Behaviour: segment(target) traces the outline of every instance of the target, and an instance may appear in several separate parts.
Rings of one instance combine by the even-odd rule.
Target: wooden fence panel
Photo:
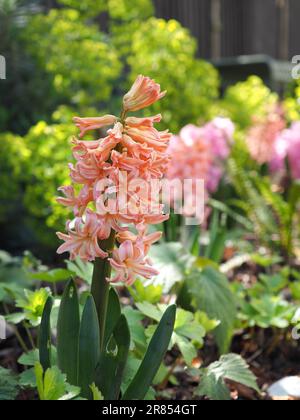
[[[221,41],[221,56],[226,57],[247,54],[266,54],[276,58],[288,59],[295,55],[300,53],[300,0],[221,0],[221,20],[222,24]],[[211,10],[212,0],[154,0],[157,16],[167,19],[174,18],[190,29],[191,33],[199,40],[199,56],[210,59],[212,55],[212,37]],[[288,16],[283,14],[285,9],[280,9],[279,4],[289,4]]]

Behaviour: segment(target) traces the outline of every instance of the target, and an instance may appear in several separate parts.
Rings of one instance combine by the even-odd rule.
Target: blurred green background
[[[238,134],[242,134],[251,123],[253,116],[265,113],[267,108],[278,100],[278,95],[270,90],[258,76],[252,76],[231,86],[221,93],[221,78],[219,72],[210,62],[199,58],[199,43],[185,27],[174,19],[166,20],[157,17],[157,1],[153,4],[152,0],[60,0],[54,1],[0,0],[0,54],[5,57],[7,65],[7,80],[0,80],[0,210],[1,248],[16,253],[29,249],[46,260],[53,259],[53,252],[57,245],[55,231],[62,229],[68,216],[67,210],[56,204],[57,187],[68,182],[68,169],[67,162],[71,159],[69,138],[76,133],[72,123],[72,115],[95,116],[108,112],[117,114],[120,109],[120,98],[139,73],[155,78],[168,93],[167,98],[150,109],[152,113],[163,112],[163,124],[175,133],[183,126],[189,123],[202,123],[218,115],[230,117],[237,124]],[[299,87],[292,80],[284,86],[283,98],[288,118],[293,121],[299,118]],[[207,33],[199,42],[203,44],[211,42],[211,34]],[[214,58],[218,58],[217,37],[214,42]]]

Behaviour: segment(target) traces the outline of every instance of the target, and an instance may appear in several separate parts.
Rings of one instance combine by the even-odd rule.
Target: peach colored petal
[[[123,101],[124,109],[126,112],[131,111],[131,112],[140,110],[151,105],[159,100],[165,96],[167,92],[161,92],[159,84],[155,83],[155,81],[147,77],[140,75],[136,80],[133,85],[129,92],[125,95]]]
[[[76,126],[80,129],[80,137],[83,137],[86,133],[86,132],[115,124],[117,121],[117,117],[116,117],[112,115],[106,115],[102,117],[88,118],[73,117],[73,121],[74,121]]]

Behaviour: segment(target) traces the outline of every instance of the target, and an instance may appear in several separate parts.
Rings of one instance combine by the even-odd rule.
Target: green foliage
[[[31,278],[35,280],[37,280],[49,283],[56,283],[68,280],[73,274],[73,272],[65,269],[59,268],[57,269],[50,270],[46,271],[43,271],[36,273],[31,274]]]
[[[0,224],[4,223],[15,215],[21,204],[22,207],[22,196],[25,178],[28,171],[28,166],[31,153],[24,141],[21,137],[8,133],[2,133],[0,136],[1,147],[0,164],[0,181],[1,185],[0,194]]]
[[[16,299],[19,297],[23,297],[23,291],[24,287],[29,287],[33,284],[29,279],[28,273],[27,269],[29,268],[25,265],[25,259],[18,257],[13,257],[9,254],[4,251],[0,251],[0,301],[8,302]]]
[[[141,24],[141,20],[144,20],[153,16],[153,7],[152,0],[130,0],[132,1],[124,0],[108,0],[108,10],[110,18],[110,31],[113,43],[123,61],[126,62],[127,58],[131,53],[132,49],[133,35],[138,31]]]
[[[278,99],[277,94],[271,92],[271,91],[258,76],[251,76],[246,81],[238,83],[228,88],[221,106],[227,111],[230,117],[238,126],[240,128],[244,129],[250,126],[253,120],[253,117],[265,116],[268,110],[277,103]]]
[[[174,20],[168,21],[152,18],[147,21],[133,34],[132,51],[127,60],[130,67],[130,83],[134,80],[137,74],[146,74],[159,82],[164,90],[168,90],[168,95],[159,103],[155,104],[149,112],[163,112],[165,126],[176,132],[185,124],[195,122],[201,117],[205,120],[208,116],[209,107],[218,96],[218,76],[216,70],[208,63],[195,58],[196,48],[196,43],[187,30]]]
[[[131,335],[131,349],[133,349],[140,355],[144,354],[147,344],[147,340],[144,327],[142,323],[145,317],[140,311],[136,310],[129,306],[123,309],[123,312],[126,317],[129,327]]]
[[[127,316],[121,313],[120,302],[114,289],[110,289],[103,348],[100,348],[100,333],[97,312],[93,298],[90,294],[82,293],[86,297],[83,307],[79,303],[75,283],[71,280],[66,287],[61,303],[57,325],[57,360],[52,355],[56,351],[50,343],[50,326],[52,302],[49,298],[44,310],[40,331],[39,354],[33,351],[21,357],[18,363],[30,366],[35,366],[35,373],[40,399],[44,400],[67,399],[72,399],[79,394],[83,397],[89,399],[119,399],[129,355],[131,340],[131,332],[128,325]],[[172,334],[175,320],[176,307],[173,305],[168,308],[165,306],[160,308],[157,328],[153,331],[149,346],[147,346],[146,335],[140,354],[136,353],[141,361],[140,366],[128,380],[128,388],[131,394],[138,393],[142,398],[148,394],[150,386],[160,367],[164,356],[168,348]],[[204,334],[203,329],[191,322],[189,326],[184,323],[194,320],[192,313],[187,318],[182,312],[178,322],[178,333],[185,337],[197,337],[200,341]],[[22,377],[22,383],[26,386],[35,386],[32,369],[29,374]],[[131,325],[134,331],[138,328],[135,313]],[[145,317],[139,314],[139,323]],[[38,357],[44,367],[44,376],[42,365],[37,362]],[[146,366],[151,366],[145,374]],[[66,382],[73,385],[73,389]],[[80,320],[80,311],[82,315]]]
[[[156,375],[166,353],[168,349],[171,337],[173,332],[176,314],[176,305],[172,305],[167,308],[152,337],[142,362],[137,372],[125,393],[122,399],[127,400],[144,399]]]
[[[177,345],[187,365],[190,366],[197,355],[197,350],[202,347],[204,338],[207,332],[196,316],[192,313],[179,308],[177,311],[173,335],[172,335],[170,347]],[[142,303],[137,303],[136,305],[140,312],[147,317],[157,322],[161,319],[162,315],[166,309],[166,305],[158,304],[160,305],[152,305],[146,301]],[[146,336],[151,337],[155,329],[155,325],[150,325],[146,331]],[[211,329],[213,329],[212,325],[210,325]]]
[[[226,238],[227,230],[225,224],[220,223],[219,217],[219,213],[216,209],[214,211],[212,219],[209,229],[209,233],[210,237],[209,240],[209,244],[207,248],[205,253],[205,257],[219,264],[223,258],[226,242]]]
[[[207,267],[202,272],[196,271],[191,274],[187,281],[187,286],[193,307],[197,310],[204,311],[212,319],[220,320],[220,324],[214,332],[215,337],[221,353],[226,353],[229,349],[234,331],[234,326],[237,313],[237,307],[235,297],[229,288],[229,284],[225,276],[213,268],[211,267]]]
[[[225,382],[226,379],[242,384],[259,392],[255,377],[244,360],[239,355],[233,354],[228,354],[223,356],[222,356],[220,360],[212,364],[206,369],[201,371],[202,374],[200,384],[196,391],[196,395],[209,397],[212,400],[229,400],[231,399],[229,390]]]
[[[298,186],[293,183],[286,194],[287,198],[279,192],[274,190],[272,182],[269,177],[261,175],[258,168],[250,158],[242,141],[237,141],[233,149],[232,154],[228,162],[228,168],[232,182],[240,199],[230,200],[232,206],[235,206],[247,216],[252,225],[252,229],[262,243],[274,249],[274,245],[286,255],[290,256],[293,254],[295,245],[299,232],[298,223],[294,223],[298,216],[297,205],[300,196]]]
[[[155,280],[155,284],[162,285],[165,293],[167,293],[178,283],[182,282],[185,278],[186,274],[190,267],[194,259],[186,252],[181,244],[173,242],[175,243],[165,243],[152,247],[150,253],[150,257],[159,272],[159,274]]]
[[[257,326],[264,328],[275,327],[281,329],[285,329],[290,325],[295,312],[295,308],[285,300],[278,296],[265,295],[260,298],[254,298],[249,303],[245,302],[242,306],[240,318],[246,321],[250,327]]]
[[[95,401],[102,401],[104,399],[103,396],[95,384],[93,384],[90,386],[92,393],[94,402]]]
[[[24,134],[32,124],[39,120],[44,118],[55,109],[57,103],[57,99],[54,94],[49,78],[38,65],[34,59],[26,51],[26,43],[22,36],[24,28],[28,23],[28,19],[42,9],[36,0],[2,0],[0,4],[0,27],[1,53],[6,59],[8,67],[9,75],[5,81],[1,81],[0,88],[1,105],[0,106],[0,132],[11,130],[19,134]]]
[[[155,285],[151,284],[147,285],[142,281],[141,280],[137,280],[132,287],[129,288],[130,293],[132,296],[135,302],[142,302],[146,301],[153,304],[160,302],[163,293],[163,289],[162,285]]]
[[[83,1],[79,0],[58,0],[59,3],[66,6],[77,10],[85,17],[92,17],[97,16],[107,8],[107,0],[87,0]]]
[[[120,392],[125,368],[128,360],[130,344],[130,333],[127,321],[125,315],[120,315],[111,335],[106,347],[102,352],[97,370],[97,384],[103,395],[106,400],[118,400],[120,396]],[[120,305],[116,304],[117,308]]]
[[[47,369],[44,374],[42,366],[38,363],[36,363],[34,368],[35,372],[38,391],[40,400],[44,401],[65,400],[72,400],[78,396],[80,392],[80,388],[72,386],[66,382],[66,376],[55,366],[50,369]]]
[[[299,121],[300,117],[300,104],[299,100],[300,96],[300,86],[297,86],[295,90],[295,94],[292,96],[287,97],[284,101],[284,108],[286,117],[288,121]]]
[[[40,324],[44,308],[47,300],[51,293],[48,288],[42,288],[36,291],[24,290],[24,297],[17,299],[16,304],[17,307],[23,309],[24,313],[24,318],[29,321],[32,326],[37,326]]]
[[[85,262],[78,258],[76,260],[72,261],[68,260],[67,263],[66,261],[68,270],[78,277],[84,281],[89,285],[91,284],[92,280],[93,268],[93,264],[91,263]]]
[[[19,393],[19,389],[20,390],[17,376],[10,371],[1,367],[0,368],[0,401],[15,400],[15,399]]]
[[[62,206],[57,204],[55,198],[58,194],[57,189],[60,185],[65,185],[69,183],[69,173],[67,162],[72,160],[71,157],[70,140],[74,130],[73,126],[69,124],[57,124],[49,125],[45,122],[41,121],[31,129],[24,139],[26,145],[32,154],[30,161],[30,166],[27,173],[28,181],[25,193],[24,202],[27,210],[32,217],[31,221],[37,235],[42,243],[51,244],[51,237],[53,244],[57,242],[54,233],[56,229],[63,229],[66,221],[69,218],[70,212]],[[45,221],[48,227],[48,231],[45,227]]]
[[[280,329],[285,329],[293,324],[293,320],[297,307],[285,298],[286,292],[290,286],[289,279],[289,272],[286,274],[283,269],[282,272],[271,275],[261,275],[258,282],[249,288],[239,284],[234,284],[234,289],[239,302],[239,311],[238,318],[240,319],[242,327],[253,327],[257,326],[264,329],[272,327]]]
[[[133,21],[137,19],[141,20],[150,17],[154,12],[154,8],[151,0],[108,0],[108,10],[111,18],[118,20],[125,21]]]
[[[26,27],[23,34],[26,43],[26,47],[30,54],[35,58],[46,73],[53,77],[53,85],[58,95],[77,105],[88,105],[108,101],[111,96],[113,86],[119,77],[121,68],[116,51],[108,40],[98,29],[96,25],[87,25],[81,21],[79,13],[73,9],[64,9],[60,10],[51,10],[47,16],[41,14],[34,16]],[[40,36],[47,33],[47,36]]]

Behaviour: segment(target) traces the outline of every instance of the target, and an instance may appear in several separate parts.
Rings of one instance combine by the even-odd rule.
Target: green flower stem
[[[108,280],[111,276],[111,266],[108,260],[108,258],[103,260],[99,258],[95,260],[94,267],[91,290],[92,295],[94,299],[97,311],[99,321],[100,339],[100,347],[101,351],[103,350],[104,342],[106,321],[109,296],[109,292],[110,286]],[[115,241],[116,233],[113,229],[110,236],[107,240],[101,241],[99,245],[102,250],[107,252],[111,254],[115,245]],[[126,111],[122,110],[120,117],[121,123],[124,124],[126,117]],[[122,148],[119,144],[116,149],[120,152],[122,152]]]
[[[107,311],[108,306],[109,290],[110,286],[107,280],[111,275],[111,266],[108,260],[108,258],[103,260],[99,258],[95,260],[94,267],[91,290],[92,295],[94,299],[96,307],[99,320],[100,340],[100,347],[102,351],[103,349]],[[115,240],[115,231],[112,230],[110,237],[106,240],[100,242],[100,248],[110,254],[114,248]]]
[[[29,340],[32,348],[34,351],[36,348],[31,332],[28,326],[27,326],[26,322],[23,322],[23,325],[27,334]]]

